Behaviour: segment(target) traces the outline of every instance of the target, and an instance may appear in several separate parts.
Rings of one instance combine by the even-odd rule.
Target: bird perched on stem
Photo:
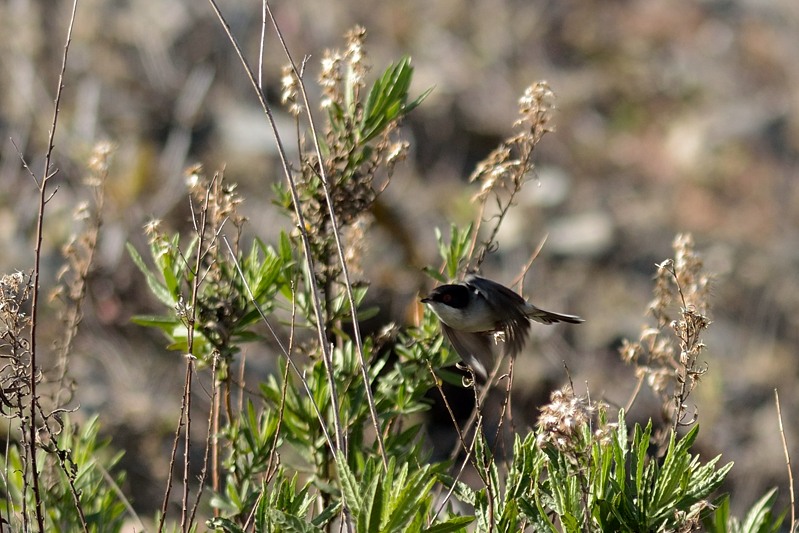
[[[577,324],[584,322],[581,317],[542,310],[528,302],[517,293],[501,284],[470,273],[463,282],[438,286],[421,301],[429,306],[441,322],[442,331],[461,358],[476,374],[485,379],[494,365],[494,354],[491,343],[498,335],[504,340],[504,354],[514,357],[522,350],[528,337],[531,321],[547,324],[563,322]]]

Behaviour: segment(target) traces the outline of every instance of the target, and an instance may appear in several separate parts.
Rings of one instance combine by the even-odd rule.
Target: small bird
[[[470,366],[475,373],[484,379],[493,367],[494,359],[492,341],[498,333],[504,338],[504,354],[515,357],[525,345],[529,332],[531,320],[544,324],[563,322],[578,324],[585,321],[580,317],[542,310],[529,303],[520,295],[501,284],[470,273],[463,282],[438,286],[426,297],[420,301],[428,305],[439,319],[443,332],[463,361]]]

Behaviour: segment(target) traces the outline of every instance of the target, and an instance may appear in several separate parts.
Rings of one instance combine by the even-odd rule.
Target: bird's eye
[[[449,303],[452,299],[452,295],[450,294],[444,294],[442,297],[442,302],[445,303]]]

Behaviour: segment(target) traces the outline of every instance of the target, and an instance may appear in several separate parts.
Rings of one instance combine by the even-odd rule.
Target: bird
[[[439,285],[420,301],[429,306],[440,322],[442,331],[462,360],[484,381],[494,364],[494,353],[491,342],[499,335],[504,339],[504,355],[514,357],[522,350],[528,338],[531,321],[547,324],[563,322],[577,324],[585,321],[579,316],[551,312],[543,310],[526,301],[522,296],[502,284],[475,274],[470,274],[460,283]]]

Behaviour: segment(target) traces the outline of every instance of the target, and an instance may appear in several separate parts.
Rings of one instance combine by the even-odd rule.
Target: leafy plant
[[[42,481],[44,485],[42,492],[45,525],[48,531],[74,531],[107,532],[121,531],[127,517],[128,510],[120,489],[125,479],[124,473],[111,474],[124,454],[110,450],[109,440],[99,440],[99,418],[95,416],[82,425],[74,424],[69,417],[65,417],[54,441],[42,445],[38,452],[38,464],[42,466]],[[32,493],[25,490],[25,466],[17,447],[11,447],[5,457],[8,466],[7,475],[3,477],[1,508],[9,510],[7,523],[16,530],[24,530],[20,518],[24,508],[31,509],[33,504]]]

